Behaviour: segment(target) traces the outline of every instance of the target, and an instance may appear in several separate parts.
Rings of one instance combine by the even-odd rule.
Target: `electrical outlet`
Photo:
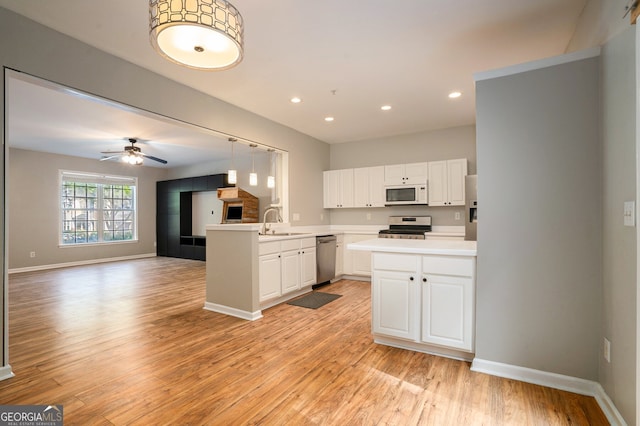
[[[455,220],[460,220],[461,217],[460,212],[455,212],[455,216],[454,214]]]
[[[292,217],[293,221],[299,221],[300,219],[300,214],[298,213],[293,213]]]
[[[635,201],[625,201],[623,207],[623,222],[624,226],[635,227]]]
[[[366,220],[370,221],[371,219],[371,213],[366,213]]]
[[[603,349],[604,354],[603,354],[606,361],[610,363],[611,349],[611,345],[610,341],[606,338],[604,338],[604,342]]]
[[[323,221],[324,219],[324,215],[322,212],[320,215],[320,221]]]
[[[31,251],[30,254],[30,258],[34,258],[36,257],[36,253],[35,251]]]

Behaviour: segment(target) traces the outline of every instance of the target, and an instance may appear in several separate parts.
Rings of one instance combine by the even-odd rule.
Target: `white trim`
[[[594,397],[605,415],[612,425],[617,425],[626,426],[626,422],[617,409],[600,384],[597,382],[559,374],[481,359],[474,358],[471,367],[471,371],[492,375],[548,387],[561,390]]]
[[[64,185],[65,182],[77,182],[92,183],[98,185],[97,198],[97,205],[94,210],[97,214],[96,222],[98,227],[97,232],[97,241],[90,243],[84,243],[64,244],[63,240],[64,228],[64,211],[75,209],[63,207],[63,203],[59,203],[58,212],[58,247],[73,246],[98,245],[124,241],[131,242],[138,242],[138,176],[126,176],[108,175],[90,172],[81,172],[59,169],[58,172],[58,187],[59,201],[63,199]],[[133,234],[131,240],[120,240],[110,241],[104,240],[104,214],[106,210],[104,202],[104,185],[130,185],[133,189],[133,206],[131,210],[133,213]]]
[[[635,125],[636,133],[635,149],[636,153],[635,163],[636,181],[636,192],[635,196],[636,202],[635,223],[638,224],[638,203],[640,200],[640,90],[640,32],[634,24],[635,32],[635,56],[636,60],[635,67],[636,93],[636,121]],[[635,411],[636,415],[635,423],[640,426],[640,378],[637,376],[640,371],[640,272],[640,240],[640,226],[636,225],[636,303],[635,307],[636,311],[636,372],[635,379],[636,401]]]
[[[204,309],[210,311],[232,316],[250,321],[254,321],[263,318],[261,310],[256,311],[252,312],[245,311],[227,306],[209,302],[205,302]]]
[[[277,305],[288,301],[294,298],[308,293],[312,291],[312,286],[308,286],[301,289],[276,298],[270,300],[262,301],[260,306],[262,311],[264,310]]]
[[[479,81],[508,76],[521,73],[563,64],[591,58],[599,56],[601,52],[601,47],[595,47],[575,52],[538,60],[514,65],[498,69],[474,73],[474,81]]]
[[[0,368],[0,381],[9,379],[13,377],[15,377],[15,375],[12,370],[11,365],[7,364],[8,365],[2,366]]]
[[[474,354],[472,353],[424,343],[420,343],[386,336],[374,335],[374,343],[398,348],[408,350],[440,356],[463,361],[472,361]]]
[[[145,253],[147,254],[142,254],[108,258],[102,258],[62,263],[56,264],[40,265],[31,267],[15,268],[7,270],[9,274],[17,273],[38,271],[45,270],[78,266],[111,262],[156,257],[156,253]]]
[[[337,281],[341,279],[357,281],[370,282],[371,280],[371,276],[355,275],[343,274],[342,276],[334,278],[335,279],[330,282],[334,282]]]

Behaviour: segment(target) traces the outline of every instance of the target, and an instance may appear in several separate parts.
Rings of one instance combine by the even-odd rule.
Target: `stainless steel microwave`
[[[427,183],[423,184],[407,185],[401,185],[385,186],[385,205],[389,206],[396,205],[428,205],[427,188]]]

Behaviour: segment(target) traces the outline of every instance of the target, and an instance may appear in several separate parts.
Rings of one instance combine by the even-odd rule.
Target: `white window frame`
[[[58,189],[58,231],[59,247],[84,247],[94,245],[117,244],[126,244],[138,241],[138,177],[110,175],[97,173],[63,170],[59,170]],[[99,185],[98,196],[97,216],[96,220],[97,224],[98,241],[84,242],[64,243],[63,239],[64,225],[64,213],[65,209],[62,202],[63,196],[64,181],[71,182],[90,183]],[[133,186],[133,234],[131,239],[123,240],[103,240],[104,218],[103,191],[102,186],[107,184],[124,185],[122,184]]]

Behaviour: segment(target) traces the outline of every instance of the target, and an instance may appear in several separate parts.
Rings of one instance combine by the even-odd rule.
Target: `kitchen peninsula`
[[[478,245],[474,241],[384,239],[371,239],[347,245],[348,249],[372,252],[372,332],[376,343],[460,359],[472,360],[474,351],[476,258]]]
[[[206,252],[206,294],[205,309],[249,320],[256,320],[262,317],[262,310],[311,291],[316,281],[316,236],[328,233],[317,230],[294,231],[290,229],[267,235],[258,235],[263,224],[223,224],[221,225],[207,225],[206,230],[208,241]]]

